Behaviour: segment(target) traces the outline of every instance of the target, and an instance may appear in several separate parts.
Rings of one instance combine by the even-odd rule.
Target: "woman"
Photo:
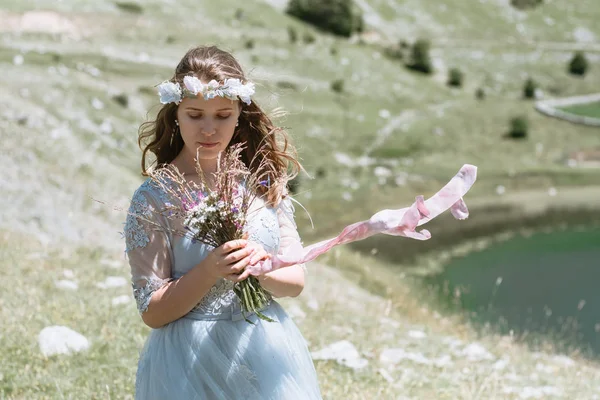
[[[149,152],[155,155],[157,168],[167,164],[175,166],[187,180],[197,182],[199,178],[195,168],[197,158],[209,187],[214,183],[218,154],[233,144],[243,143],[246,148],[241,160],[252,170],[258,163],[251,163],[259,147],[268,150],[257,157],[268,157],[276,175],[260,195],[248,223],[249,239],[230,241],[216,248],[171,233],[181,228],[181,222],[149,211],[161,209],[173,199],[150,180],[143,183],[134,194],[125,228],[125,235],[135,297],[143,320],[152,329],[140,357],[136,381],[136,399],[321,399],[315,368],[304,339],[294,323],[274,299],[262,313],[276,322],[268,322],[251,315],[249,324],[241,313],[239,301],[232,290],[234,283],[248,278],[246,267],[279,253],[300,240],[293,217],[294,210],[286,191],[285,180],[277,179],[287,175],[289,165],[296,173],[300,165],[290,152],[285,132],[274,127],[271,121],[251,97],[255,87],[247,81],[239,64],[232,55],[215,47],[198,47],[187,52],[178,65],[172,79],[159,87],[162,106],[155,120],[143,124],[140,130],[140,146],[144,144],[141,170],[147,176],[146,158]],[[275,297],[298,296],[304,287],[304,265],[294,265],[259,276],[260,285]]]

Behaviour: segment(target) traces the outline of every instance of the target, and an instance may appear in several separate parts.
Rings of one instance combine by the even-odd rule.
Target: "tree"
[[[430,41],[423,39],[419,39],[413,44],[411,52],[411,60],[408,67],[414,70],[422,72],[428,74],[432,74],[433,70],[432,64],[429,52],[430,52]]]
[[[340,36],[349,37],[355,32],[361,32],[363,29],[363,20],[362,15],[353,2],[353,0],[290,0],[286,10],[288,14],[313,25],[324,31]]]
[[[451,68],[449,71],[448,80],[447,84],[450,86],[455,87],[462,87],[464,75],[462,71],[460,69],[456,68]]]
[[[574,55],[569,64],[569,72],[574,75],[578,75],[583,76],[586,74],[589,64],[587,59],[585,55],[582,51],[577,51]]]
[[[531,99],[535,98],[535,92],[537,88],[537,84],[536,83],[532,78],[528,78],[523,88],[523,94],[524,98]]]

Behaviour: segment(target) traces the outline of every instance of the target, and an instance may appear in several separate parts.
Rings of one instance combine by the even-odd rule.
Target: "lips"
[[[199,144],[203,147],[207,147],[207,148],[211,147],[215,147],[218,143],[219,142],[213,143],[204,143],[200,142]]]

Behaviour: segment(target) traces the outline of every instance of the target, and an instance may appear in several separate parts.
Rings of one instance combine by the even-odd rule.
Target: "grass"
[[[592,102],[594,103],[576,105],[562,108],[563,111],[566,111],[577,115],[600,119],[600,102]]]
[[[555,356],[551,344],[540,340],[530,348],[519,343],[518,338],[474,330],[459,314],[443,311],[420,290],[415,279],[374,257],[338,248],[321,260],[334,268],[318,263],[309,264],[307,288],[299,298],[279,300],[296,320],[313,352],[338,340],[350,340],[369,363],[363,370],[355,371],[331,361],[315,361],[324,399],[396,399],[400,395],[409,398],[518,398],[524,387],[537,388],[551,387],[560,392],[562,397],[600,394],[592,383],[600,379],[600,368],[574,353],[569,359]],[[125,261],[117,255],[90,248],[45,249],[29,238],[4,231],[0,236],[0,265],[8,282],[0,301],[0,315],[5,327],[0,338],[0,398],[12,399],[87,398],[91,399],[132,398],[137,357],[148,330],[139,318],[128,286],[111,289],[100,289],[95,285],[109,276],[128,277]],[[81,333],[91,341],[91,349],[74,355],[45,357],[38,351],[37,334],[47,325],[64,325]],[[446,364],[430,364],[426,361],[402,361],[398,364],[382,361],[381,356],[386,350],[399,348],[430,361],[446,359]],[[65,278],[65,270],[71,270],[80,287],[76,292],[54,288],[54,281]],[[471,360],[464,351],[468,344],[478,343],[490,352],[492,359]],[[111,299],[120,295],[130,296],[130,303],[113,307]],[[420,331],[426,338],[416,337],[411,331]],[[107,260],[118,268],[107,267]]]
[[[402,2],[369,1],[385,41],[377,45],[343,40],[322,34],[261,1],[211,3],[186,0],[170,6],[158,1],[143,2],[143,13],[129,12],[110,2],[40,0],[35,9],[54,12],[77,33],[44,32],[44,24],[32,24],[37,30],[19,32],[3,27],[0,58],[3,74],[0,83],[0,136],[6,153],[0,160],[3,172],[1,267],[10,283],[0,298],[0,315],[8,328],[0,334],[0,398],[125,398],[131,395],[137,353],[146,332],[132,304],[116,309],[109,304],[113,295],[130,293],[125,287],[108,294],[93,285],[109,273],[127,277],[127,270],[109,271],[98,262],[105,257],[117,257],[123,246],[119,234],[125,213],[94,202],[94,197],[122,207],[141,181],[136,136],[138,124],[158,110],[153,86],[169,77],[180,56],[192,45],[215,43],[233,52],[259,85],[258,101],[267,109],[283,106],[289,114],[277,123],[288,126],[309,174],[325,171],[323,178],[302,177],[298,199],[309,209],[317,228],[311,231],[307,216],[297,207],[297,219],[305,244],[336,233],[344,224],[367,218],[376,210],[407,205],[418,194],[431,195],[466,162],[479,166],[479,180],[466,198],[473,211],[472,222],[433,225],[430,230],[447,246],[469,237],[469,231],[482,235],[512,225],[526,214],[539,223],[551,186],[558,189],[557,223],[586,217],[584,212],[560,213],[566,208],[585,208],[597,198],[596,189],[599,170],[568,167],[567,154],[597,146],[597,134],[589,129],[542,116],[520,98],[523,82],[531,76],[548,96],[584,95],[600,84],[600,72],[592,69],[583,80],[568,75],[565,68],[572,54],[571,43],[576,27],[593,31],[599,3],[589,0],[579,7],[555,1],[523,14],[498,2],[454,1],[449,5],[413,0]],[[505,338],[477,333],[457,315],[440,315],[429,293],[406,276],[427,267],[413,243],[406,245],[405,272],[392,265],[396,243],[368,242],[357,248],[366,254],[377,247],[376,258],[343,249],[320,261],[345,271],[343,276],[325,266],[314,274],[304,297],[288,301],[307,312],[301,326],[314,351],[339,338],[357,337],[355,345],[372,361],[367,370],[357,374],[332,362],[317,362],[326,398],[462,398],[518,396],[502,392],[512,386],[554,384],[536,369],[540,358],[548,359],[565,397],[595,393],[596,367],[579,358],[571,369],[553,365],[552,354],[537,354]],[[510,369],[500,374],[488,364],[474,365],[453,354],[454,366],[443,369],[413,364],[390,370],[395,383],[389,385],[379,372],[378,352],[387,347],[406,346],[433,358],[448,353],[445,336],[484,343],[496,356],[510,355]],[[42,358],[34,339],[43,326],[60,323],[77,328],[93,342],[89,352],[72,357]],[[436,72],[432,78],[408,71],[401,63],[383,56],[383,44],[430,37]],[[511,116],[525,114],[530,122],[529,139],[518,142],[503,139]],[[74,270],[81,286],[77,293],[59,292],[52,285],[66,267]],[[2,18],[17,18],[33,9],[22,1],[5,0]],[[447,67],[458,66],[465,74],[461,90],[446,87]],[[289,26],[316,36],[315,44],[291,44],[288,39]],[[428,331],[428,343],[405,339],[408,327]],[[373,322],[383,314],[402,323],[399,330]],[[381,183],[373,176],[375,167],[389,167],[392,177]],[[369,306],[345,307],[346,290]],[[335,80],[343,80],[345,94],[339,95],[329,88]],[[129,96],[126,109],[112,100],[115,93]],[[22,258],[23,254],[40,253],[36,240],[48,254],[42,258]],[[317,312],[306,305],[313,296],[322,304]],[[341,154],[356,162],[349,167],[335,160]],[[486,88],[485,101],[474,99],[478,87]],[[406,184],[397,185],[394,177],[406,174]],[[505,187],[507,196],[496,196],[498,184]],[[114,128],[111,134],[100,133],[107,122]],[[103,101],[103,109],[93,108],[93,98]],[[243,19],[234,19],[235,9],[243,8]],[[367,166],[359,165],[360,158],[371,157]],[[552,48],[550,41],[562,42],[563,48]],[[252,50],[244,47],[247,40],[255,42]],[[341,200],[346,191],[352,200]],[[26,242],[18,232],[27,232]]]

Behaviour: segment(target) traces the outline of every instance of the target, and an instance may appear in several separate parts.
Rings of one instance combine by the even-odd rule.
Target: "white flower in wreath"
[[[163,104],[167,104],[172,102],[177,103],[181,102],[181,98],[182,94],[180,84],[166,81],[158,85],[158,93],[160,97],[160,102]]]
[[[183,80],[185,88],[191,93],[194,95],[201,93],[205,90],[205,86],[197,77],[193,76],[185,76]]]

